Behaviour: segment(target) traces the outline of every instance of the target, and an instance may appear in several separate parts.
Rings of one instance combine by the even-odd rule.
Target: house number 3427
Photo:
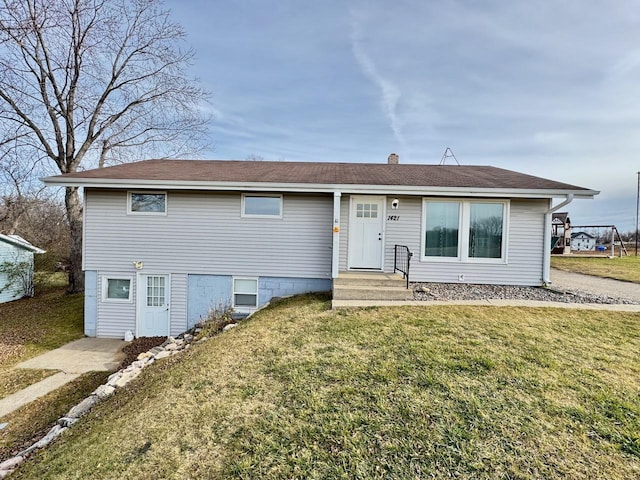
[[[390,215],[388,216],[387,217],[387,221],[397,221],[401,218],[400,217],[399,215]]]

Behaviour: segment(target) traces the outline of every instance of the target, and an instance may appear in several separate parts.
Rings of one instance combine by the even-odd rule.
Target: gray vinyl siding
[[[170,302],[170,331],[171,335],[177,335],[187,330],[187,292],[188,276],[185,274],[173,274],[171,277],[171,284],[170,293],[171,297]]]
[[[265,218],[241,218],[241,193],[193,192],[167,192],[167,215],[127,215],[127,192],[92,189],[86,189],[85,236],[85,270],[113,270],[134,272],[132,261],[143,261],[143,272],[204,274],[320,278],[331,278],[331,264],[333,195],[283,195],[283,219]]]
[[[96,335],[100,337],[123,338],[126,331],[136,332],[136,318],[137,286],[138,279],[135,274],[120,272],[98,272],[97,279],[97,304],[98,318]],[[187,330],[187,274],[172,274],[170,289],[170,335],[177,335]],[[131,302],[117,302],[105,300],[103,294],[103,283],[106,278],[131,278]]]
[[[392,272],[394,260],[394,244],[406,245],[414,254],[411,264],[410,281],[418,281],[460,283],[459,275],[464,275],[464,283],[528,285],[540,285],[542,281],[542,271],[544,220],[544,213],[548,207],[548,200],[514,199],[510,200],[509,227],[507,242],[507,263],[496,264],[464,262],[432,262],[420,260],[422,233],[422,197],[389,197],[387,199],[387,217],[391,215],[399,217],[396,221],[385,220],[384,240],[385,244],[385,253],[384,272]],[[349,205],[349,195],[343,195],[341,204],[340,271],[347,271]],[[399,207],[396,211],[391,209],[392,198],[400,198]]]
[[[112,272],[98,271],[97,293],[98,299],[98,315],[96,337],[123,338],[126,331],[136,332],[136,294],[137,288],[135,274],[124,272]],[[106,278],[131,278],[131,302],[123,302],[105,301],[103,295],[103,284]]]

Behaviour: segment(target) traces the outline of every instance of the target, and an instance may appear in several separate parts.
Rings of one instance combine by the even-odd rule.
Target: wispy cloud
[[[399,87],[390,80],[381,74],[370,56],[366,52],[363,44],[361,26],[353,11],[351,13],[351,44],[353,53],[356,60],[364,75],[380,89],[381,95],[381,103],[383,110],[389,121],[391,130],[401,149],[404,150],[406,146],[405,140],[402,131],[402,124],[397,111],[401,93]]]

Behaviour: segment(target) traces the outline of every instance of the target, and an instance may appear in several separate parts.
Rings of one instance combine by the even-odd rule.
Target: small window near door
[[[115,278],[103,277],[103,293],[102,298],[106,301],[110,301],[131,302],[131,278]]]
[[[282,218],[282,211],[283,199],[282,195],[247,194],[242,194],[242,217],[259,217]]]
[[[147,192],[129,192],[128,197],[128,213],[137,214],[166,215],[167,208],[167,194],[163,192],[145,193]]]
[[[258,278],[234,278],[233,283],[233,288],[234,308],[243,309],[255,309],[258,305]]]

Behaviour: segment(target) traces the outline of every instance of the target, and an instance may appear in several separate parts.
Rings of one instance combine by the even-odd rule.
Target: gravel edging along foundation
[[[196,337],[203,331],[203,327],[197,326],[189,331],[174,337],[169,337],[160,345],[138,355],[136,360],[126,367],[121,369],[109,376],[106,383],[101,385],[79,403],[72,408],[62,417],[56,423],[45,436],[14,456],[0,463],[0,479],[4,479],[9,475],[31,454],[35,451],[46,447],[73,425],[96,405],[113,394],[115,390],[124,387],[135,378],[139,376],[143,369],[159,360],[175,355],[190,348],[192,343],[200,343],[207,340],[208,336]],[[218,334],[237,326],[237,323],[232,323],[225,326]]]

